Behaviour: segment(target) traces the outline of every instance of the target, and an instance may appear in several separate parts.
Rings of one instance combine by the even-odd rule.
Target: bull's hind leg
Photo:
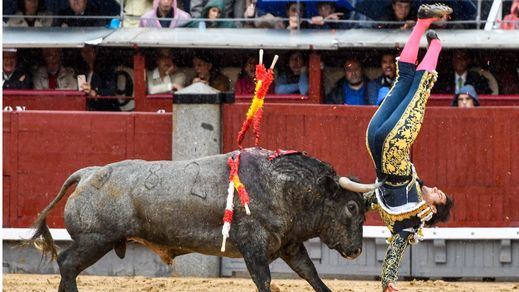
[[[107,240],[104,235],[96,234],[87,234],[76,237],[73,242],[69,247],[59,254],[57,262],[58,261],[61,277],[59,288],[58,292],[63,292],[78,291],[76,282],[76,278],[79,274],[79,273],[93,264],[113,248],[113,242]]]

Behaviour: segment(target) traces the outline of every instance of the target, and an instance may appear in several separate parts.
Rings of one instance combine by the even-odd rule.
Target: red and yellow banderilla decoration
[[[262,109],[265,96],[274,78],[273,73],[273,69],[278,59],[278,55],[275,55],[274,59],[268,71],[263,64],[263,50],[259,51],[259,63],[256,67],[256,80],[255,93],[250,107],[247,113],[246,118],[238,135],[238,143],[240,150],[243,149],[241,143],[245,135],[251,124],[253,124],[253,128],[255,135],[255,146],[258,146],[260,133],[260,123],[262,115]],[[228,164],[230,169],[229,184],[226,202],[226,206],[223,219],[224,223],[222,230],[223,237],[221,251],[225,252],[226,241],[229,236],[234,210],[234,194],[235,188],[238,193],[240,202],[244,207],[247,215],[251,214],[249,207],[249,196],[243,183],[241,183],[238,173],[240,161],[240,151],[233,157],[229,157]]]
[[[243,148],[241,144],[247,131],[250,127],[253,123],[253,130],[255,134],[255,146],[259,146],[260,124],[261,118],[262,118],[264,99],[274,78],[274,74],[273,70],[279,56],[276,54],[268,71],[263,64],[263,50],[260,50],[259,55],[259,63],[256,67],[256,83],[254,96],[252,102],[246,115],[246,119],[243,124],[237,139],[238,145],[241,149]]]

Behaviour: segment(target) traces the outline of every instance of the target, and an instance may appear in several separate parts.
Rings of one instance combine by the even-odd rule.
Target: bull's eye
[[[357,214],[358,208],[357,209],[357,204],[353,202],[349,202],[347,205],[347,209],[348,213],[352,215],[352,216]]]

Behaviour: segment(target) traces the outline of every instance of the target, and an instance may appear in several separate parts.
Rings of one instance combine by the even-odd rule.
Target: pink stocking
[[[425,19],[418,19],[416,24],[413,29],[411,34],[404,47],[400,56],[399,61],[407,63],[416,64],[418,54],[420,41],[422,36],[429,27],[433,21],[438,20],[433,18],[427,18]]]
[[[421,62],[418,66],[416,70],[418,71],[419,70],[434,71],[436,68],[439,55],[442,48],[441,43],[438,39],[433,39],[430,44],[425,56]]]

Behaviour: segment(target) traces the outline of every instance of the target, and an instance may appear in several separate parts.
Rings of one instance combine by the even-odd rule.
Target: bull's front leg
[[[296,243],[287,246],[284,248],[280,256],[300,277],[304,279],[317,291],[331,291],[323,282],[320,278],[312,261],[309,256],[305,247],[302,243]]]
[[[257,230],[256,231],[245,236],[241,236],[237,243],[238,248],[243,257],[250,274],[259,291],[260,292],[270,292],[271,276],[269,266],[270,261],[268,260],[265,232]]]

